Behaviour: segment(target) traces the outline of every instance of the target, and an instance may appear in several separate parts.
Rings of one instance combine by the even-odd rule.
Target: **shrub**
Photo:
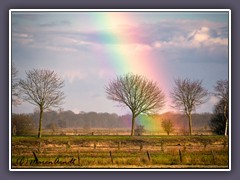
[[[161,124],[164,130],[168,135],[174,131],[174,125],[173,121],[169,120],[170,119],[166,119],[162,121],[162,124]]]
[[[146,130],[145,129],[143,125],[138,125],[135,129],[134,131],[135,135],[141,136]]]
[[[211,119],[209,123],[211,129],[215,134],[220,135],[224,135],[225,131],[226,122],[226,118],[224,116],[224,104],[221,100],[219,103],[215,105],[214,114],[213,114]],[[228,117],[228,113],[229,111],[227,106],[226,115],[227,113],[227,119]]]
[[[12,117],[12,123],[11,123],[12,125],[13,135],[27,135],[32,134],[32,133],[34,129],[34,123],[32,117],[28,115],[24,114],[13,114]]]
[[[53,134],[57,131],[58,127],[58,125],[54,122],[51,123],[46,126],[46,129],[48,129],[52,131],[52,135]]]

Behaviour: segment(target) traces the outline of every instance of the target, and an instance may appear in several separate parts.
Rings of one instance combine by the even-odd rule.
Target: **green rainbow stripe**
[[[140,42],[134,34],[131,37],[127,27],[134,26],[134,12],[98,12],[94,14],[98,26],[103,28],[103,30],[108,32],[106,36],[101,37],[101,41],[107,50],[105,54],[110,63],[112,68],[116,75],[120,75],[128,73],[132,73],[142,75],[149,79],[156,81],[161,89],[165,90],[164,89],[166,86],[166,78],[165,78],[167,74],[164,66],[159,66],[159,62],[161,62],[161,57],[154,57],[152,51],[150,44],[149,48],[145,45],[138,42]],[[145,128],[149,130],[158,129],[162,126],[158,123],[160,122],[157,118],[153,118],[146,115],[140,115],[137,120],[141,124],[145,126]],[[145,34],[149,32],[145,32],[139,28],[137,34]],[[108,44],[104,42],[111,42]],[[119,28],[114,28],[117,26]]]
[[[161,121],[160,117],[154,116],[143,115],[139,115],[138,119],[137,117],[137,122],[139,125],[143,125],[146,130],[152,130],[159,131],[161,128]]]
[[[149,51],[147,46],[143,44],[140,44],[137,36],[134,36],[134,32],[129,33],[129,28],[125,28],[129,26],[134,26],[134,12],[98,12],[94,14],[98,26],[103,28],[104,31],[108,31],[106,36],[101,37],[101,42],[113,42],[110,44],[103,44],[107,50],[106,56],[111,62],[112,66],[118,74],[121,73],[126,73],[131,72],[143,75],[155,81],[159,81],[161,86],[164,86],[164,84],[166,73],[165,68],[156,63],[160,61],[162,57],[154,57],[152,53],[149,44]],[[145,32],[139,28],[137,34],[145,34],[149,32]],[[119,28],[113,28],[117,26]],[[141,49],[145,47],[147,49]],[[131,37],[131,33],[133,34]]]

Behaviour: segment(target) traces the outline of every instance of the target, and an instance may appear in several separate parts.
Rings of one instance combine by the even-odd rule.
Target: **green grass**
[[[137,136],[133,137],[129,136],[44,136],[40,139],[34,136],[14,136],[12,139],[12,165],[15,167],[19,167],[19,159],[23,158],[28,159],[28,161],[34,160],[32,150],[36,153],[40,162],[44,163],[39,165],[42,167],[53,167],[57,166],[66,167],[71,167],[75,166],[92,168],[96,166],[107,167],[111,166],[118,167],[127,167],[134,166],[138,167],[153,166],[172,166],[177,165],[200,166],[207,166],[211,165],[218,166],[228,166],[228,148],[223,147],[222,143],[227,140],[225,136]],[[57,157],[62,161],[68,161],[74,158],[75,160],[74,164],[47,164],[47,162],[53,162]],[[217,148],[213,149],[214,153],[214,159],[212,153],[212,149],[209,147],[218,144]],[[161,141],[164,145],[164,152],[161,151]],[[180,149],[182,152],[182,161],[180,160],[179,151]],[[186,151],[183,151],[184,144],[187,146]],[[121,146],[118,150],[118,142],[121,142]],[[140,152],[140,144],[143,144],[143,148]],[[78,165],[78,151],[79,153],[80,163]],[[147,155],[147,150],[150,154],[150,160]],[[112,159],[111,159],[109,151],[111,151]],[[96,149],[94,149],[94,142],[96,145]],[[206,148],[204,148],[204,144],[207,144]],[[29,162],[25,167],[29,167]],[[36,164],[32,164],[31,166],[36,166]]]
[[[87,166],[92,167],[90,166],[107,165],[112,164],[121,166],[124,165],[128,166],[129,165],[141,166],[152,165],[211,165],[223,165],[227,166],[228,162],[228,152],[224,151],[218,152],[215,156],[215,161],[213,161],[213,158],[210,152],[199,152],[189,153],[183,154],[182,161],[180,163],[180,156],[176,153],[171,153],[151,152],[151,157],[149,161],[146,153],[140,152],[112,152],[113,164],[111,160],[109,153],[100,151],[98,152],[89,151],[89,152],[80,153],[80,164],[78,164],[78,157],[76,153],[66,154],[68,153],[62,154],[49,155],[44,154],[38,155],[39,162],[54,162],[58,157],[59,161],[68,162],[73,158],[75,159],[74,164],[68,164],[69,166],[78,165],[83,166]],[[23,157],[30,162],[34,160],[34,158],[31,154],[24,156],[18,156],[14,155],[12,158],[12,162],[16,167],[21,165],[17,163],[17,159],[21,159]],[[55,166],[60,166],[63,164],[56,163]],[[50,166],[54,164],[46,164]],[[31,164],[34,166],[37,164]],[[43,163],[42,165],[47,165]],[[29,165],[28,163],[24,165]]]
[[[147,143],[148,142],[152,143],[153,142],[158,142],[162,141],[165,143],[172,143],[176,142],[183,143],[205,143],[203,142],[209,143],[213,143],[217,141],[225,141],[223,140],[227,138],[223,136],[210,135],[212,136],[132,136],[101,136],[95,135],[93,136],[44,136],[40,138],[40,139],[35,136],[13,136],[12,139],[12,143],[16,142],[25,141],[30,142],[28,143],[41,141],[42,142],[52,142],[58,144],[66,143],[69,141],[74,144],[75,143],[90,141],[96,142],[107,141],[120,142],[118,141],[127,142],[125,141],[132,142],[139,142],[139,143],[143,142]]]

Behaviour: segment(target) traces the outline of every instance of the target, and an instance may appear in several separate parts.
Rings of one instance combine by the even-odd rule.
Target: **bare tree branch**
[[[43,111],[50,108],[51,107],[57,107],[61,105],[64,98],[64,94],[61,90],[64,85],[64,81],[54,72],[55,71],[34,69],[27,72],[26,73],[27,76],[26,80],[20,80],[19,82],[20,90],[22,93],[22,99],[29,102],[30,103],[39,107],[40,109],[39,131],[39,137],[41,137],[41,123],[42,119]]]
[[[213,94],[221,100],[225,102],[226,103],[228,103],[229,99],[229,91],[228,80],[219,80],[218,82],[217,80],[217,84],[214,88],[215,92]]]
[[[12,98],[12,104],[15,106],[19,105],[20,103],[21,105],[20,97],[20,93],[18,87],[18,83],[19,79],[17,77],[18,72],[14,64],[12,64],[11,71],[12,80],[11,82]]]
[[[191,116],[192,112],[196,110],[197,106],[198,106],[206,102],[209,93],[208,92],[205,88],[202,87],[202,81],[197,80],[195,81],[190,81],[192,80],[185,78],[187,79],[176,79],[175,82],[175,86],[171,95],[174,105],[173,107],[182,111],[188,116],[189,122],[189,133],[191,136],[192,132],[192,121]]]
[[[107,98],[112,99],[110,100],[116,101],[120,104],[127,106],[131,111],[132,113],[132,130],[131,135],[134,135],[134,127],[135,119],[139,114],[144,113],[155,113],[161,109],[164,106],[165,102],[165,97],[161,89],[159,89],[156,83],[148,80],[144,77],[139,75],[128,74],[124,76],[117,77],[117,79],[110,82],[106,89]]]

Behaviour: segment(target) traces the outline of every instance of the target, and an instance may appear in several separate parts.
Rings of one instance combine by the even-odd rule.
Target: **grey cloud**
[[[49,29],[44,29],[44,31],[40,28],[34,30],[33,35],[33,41],[35,46],[44,48],[48,46],[53,47],[57,47],[54,49],[61,49],[68,48],[77,50],[82,51],[86,51],[90,50],[96,45],[103,48],[106,43],[108,45],[120,43],[133,43],[146,45],[153,48],[157,42],[161,51],[165,50],[165,52],[171,52],[171,49],[175,48],[176,52],[182,49],[188,49],[192,50],[195,46],[192,46],[191,43],[194,37],[198,30],[205,26],[204,23],[196,21],[188,21],[184,20],[180,21],[179,20],[168,22],[170,21],[163,21],[156,23],[150,23],[140,24],[133,26],[125,26],[124,29],[119,29],[125,33],[118,34],[117,32],[109,30],[107,31],[102,30],[88,31],[88,32],[79,30],[72,27],[68,29],[63,29],[59,30],[60,25],[68,26],[72,25],[70,21],[62,20],[63,21],[50,22],[42,24],[39,24],[39,26],[46,27],[52,27]],[[208,35],[212,38],[228,38],[228,28],[226,24],[218,25],[208,23],[209,30]],[[206,48],[206,46],[196,47],[197,48]],[[122,41],[120,40],[125,39]]]
[[[25,12],[26,13],[18,12],[13,12],[12,15],[12,20],[20,21],[24,20],[25,21],[35,21],[39,19],[41,17],[37,14],[34,14],[30,12],[29,13]]]
[[[51,21],[52,22],[42,23],[38,25],[41,27],[52,27],[63,26],[67,26],[71,25],[71,22],[66,20],[63,20],[59,21],[55,21],[57,22]]]
[[[195,33],[203,27],[207,26],[209,29],[209,36],[212,38],[228,38],[228,26],[224,24],[220,26],[210,22],[209,21],[208,26],[203,22],[193,21],[188,21],[184,20],[180,21],[176,21],[163,21],[158,23],[152,24],[143,24],[138,26],[140,27],[136,27],[129,31],[135,32],[138,28],[143,29],[142,31],[146,34],[141,34],[141,35],[145,41],[142,42],[152,44],[157,41],[164,42],[170,42],[183,37],[187,40],[190,41],[192,40]]]

